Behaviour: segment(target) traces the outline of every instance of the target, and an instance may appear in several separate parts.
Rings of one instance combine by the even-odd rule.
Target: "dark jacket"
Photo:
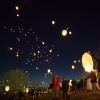
[[[64,80],[66,81],[62,81],[62,89],[64,90],[68,90],[69,88],[68,81]]]
[[[96,83],[97,82],[96,79],[96,75],[92,72],[91,71],[90,78],[91,76],[91,81],[92,83]]]

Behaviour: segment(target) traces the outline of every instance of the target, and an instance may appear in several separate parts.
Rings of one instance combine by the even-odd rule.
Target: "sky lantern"
[[[80,60],[77,61],[80,62]]]
[[[52,24],[55,24],[55,21],[52,21]]]
[[[65,36],[67,35],[67,30],[62,30],[62,35]]]
[[[49,52],[51,53],[52,51],[50,48]]]
[[[45,44],[43,41],[42,44]]]
[[[37,52],[40,53],[40,51]]]
[[[15,7],[17,11],[18,9],[19,11],[19,7],[18,6]]]
[[[93,71],[93,62],[92,58],[90,54],[86,52],[86,54],[85,52],[82,56],[82,65],[85,71],[89,72]]]
[[[19,14],[17,14],[17,17],[19,17]]]
[[[70,32],[69,30],[69,34],[72,34],[71,30]]]
[[[76,60],[74,60],[74,63],[76,63]]]
[[[29,92],[29,88],[27,86],[26,91],[27,94]]]
[[[5,89],[6,92],[9,91],[10,87],[8,86],[6,86]]]
[[[49,73],[52,71],[49,69],[46,71]]]
[[[72,65],[72,69],[76,68],[74,67],[76,66]]]
[[[10,50],[13,50],[12,46],[11,48],[10,46]]]

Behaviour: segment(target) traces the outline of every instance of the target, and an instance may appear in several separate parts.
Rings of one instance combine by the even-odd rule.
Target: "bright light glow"
[[[86,54],[85,52],[82,56],[82,63],[84,70],[88,72],[93,71],[93,61],[91,55],[86,52]]]
[[[70,34],[72,34],[71,30],[69,33]]]
[[[17,11],[18,9],[19,11],[19,7],[18,6],[15,7]]]
[[[17,14],[17,17],[19,17],[19,14]]]
[[[50,52],[52,52],[51,48],[49,51]]]
[[[71,83],[72,81],[71,79],[69,84],[72,85]]]
[[[52,24],[55,24],[55,21],[52,21]]]
[[[5,89],[5,91],[9,91],[10,87],[8,86],[6,86]]]
[[[72,69],[76,68],[74,67],[76,66],[72,65]]]
[[[62,35],[65,36],[67,35],[67,30],[62,30]]]
[[[42,44],[45,44],[43,41]]]
[[[50,69],[46,70],[48,71],[49,74],[51,70]]]

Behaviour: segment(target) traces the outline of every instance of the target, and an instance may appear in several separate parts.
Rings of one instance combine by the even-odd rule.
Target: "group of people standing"
[[[52,79],[52,100],[58,100],[59,90],[60,84],[59,86],[60,80],[60,79],[57,74],[54,74],[54,77]],[[63,95],[63,99],[67,99],[66,100],[70,98],[70,87],[69,82],[71,81],[67,80],[66,81],[66,77],[63,77],[62,85]]]
[[[91,71],[91,74],[90,72],[89,77],[87,78],[82,78],[78,81],[75,81],[74,78],[71,82],[72,85],[70,87],[70,80],[67,80],[66,77],[63,77],[62,86],[61,90],[62,88],[62,95],[63,99],[67,100],[70,99],[70,92],[75,93],[78,91],[78,92],[83,91],[86,89],[87,91],[88,89],[88,88],[90,85],[88,82],[88,79],[89,78],[91,78],[90,84],[91,82],[91,89],[93,94],[97,93],[96,92],[96,87],[97,89],[96,82],[97,84],[96,77],[95,73]],[[52,79],[52,100],[58,100],[59,91],[60,87],[60,83],[59,85],[60,81],[60,79],[58,75],[56,74],[55,73]]]

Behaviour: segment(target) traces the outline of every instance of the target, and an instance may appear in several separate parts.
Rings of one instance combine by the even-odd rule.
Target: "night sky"
[[[42,81],[50,83],[54,73],[57,73],[61,79],[61,81],[64,75],[68,79],[77,79],[81,77],[81,75],[84,75],[84,70],[81,63],[77,61],[82,59],[81,58],[83,53],[89,50],[93,53],[95,48],[99,45],[100,41],[100,1],[98,0],[19,0],[21,2],[16,2],[17,0],[12,0],[12,3],[8,0],[2,0],[4,1],[0,1],[0,79],[2,79],[3,75],[3,73],[12,69],[14,69],[19,68],[29,72],[30,74],[30,82],[36,84],[40,84],[43,82]],[[66,29],[68,30],[66,36],[62,36],[62,30]],[[47,69],[51,69],[52,74],[47,74]],[[71,65],[75,65],[75,69],[72,69]],[[19,8],[18,10],[14,7],[18,6]],[[55,21],[55,24],[52,24],[52,21]],[[68,34],[71,30],[72,34]],[[49,50],[53,50],[50,54]],[[74,60],[76,60],[76,63],[74,63]],[[45,79],[45,73],[47,77]],[[15,55],[18,54],[18,57]],[[16,15],[19,14],[19,16]],[[41,43],[44,42],[44,44]],[[12,50],[9,49],[12,48]]]

